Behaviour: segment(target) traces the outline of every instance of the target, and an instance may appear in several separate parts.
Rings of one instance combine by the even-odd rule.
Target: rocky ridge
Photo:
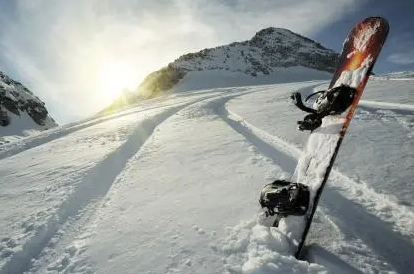
[[[310,39],[286,29],[270,27],[257,32],[251,40],[240,42],[236,42],[226,45],[202,50],[198,52],[186,54],[180,57],[166,67],[152,73],[147,76],[137,90],[140,93],[148,97],[153,97],[171,88],[177,83],[190,71],[221,70],[233,72],[239,72],[256,77],[270,75],[275,71],[275,68],[286,67],[301,66],[328,72],[333,72],[339,59],[339,54]]]
[[[33,127],[18,127],[20,128],[42,130],[57,126],[52,117],[50,117],[44,103],[27,88],[19,82],[12,79],[4,73],[0,71],[0,136],[5,136],[2,133],[6,132],[5,128],[12,126],[17,126],[14,124],[19,123],[27,123],[25,115],[27,115],[32,121]]]

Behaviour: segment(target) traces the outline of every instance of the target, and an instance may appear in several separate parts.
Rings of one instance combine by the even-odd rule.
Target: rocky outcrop
[[[13,121],[13,117],[21,117],[25,113],[32,119],[35,124],[46,129],[57,125],[49,115],[44,103],[28,89],[19,82],[12,79],[2,72],[0,70],[0,126],[5,127],[9,126]]]
[[[182,79],[186,73],[185,71],[180,69],[176,67],[172,64],[169,64],[168,66],[157,71],[153,72],[146,77],[138,89],[138,93],[142,95],[143,97],[148,98],[155,97],[164,91],[170,89]]]

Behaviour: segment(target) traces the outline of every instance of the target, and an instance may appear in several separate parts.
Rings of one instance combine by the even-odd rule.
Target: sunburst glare
[[[134,74],[134,70],[124,63],[116,61],[109,61],[111,62],[106,62],[99,67],[96,82],[100,94],[107,99],[112,100],[118,97],[121,91],[125,89],[133,90],[137,85],[137,75]]]

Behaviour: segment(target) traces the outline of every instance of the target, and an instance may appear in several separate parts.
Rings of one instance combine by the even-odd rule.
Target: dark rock
[[[32,118],[34,122],[38,125],[44,126],[46,123],[46,119],[50,119],[54,124],[54,120],[50,117],[44,103],[29,90],[20,83],[12,79],[2,72],[0,72],[0,126],[8,126],[11,122],[10,112],[18,116],[25,112]]]

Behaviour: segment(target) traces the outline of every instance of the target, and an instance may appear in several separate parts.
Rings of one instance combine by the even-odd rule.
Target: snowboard
[[[304,150],[299,160],[296,168],[292,177],[291,182],[297,182],[308,186],[310,193],[309,206],[304,216],[289,216],[281,218],[278,223],[278,230],[285,234],[289,239],[293,245],[294,254],[296,258],[301,259],[301,253],[305,243],[318,203],[347,130],[371,72],[375,62],[387,37],[389,27],[387,22],[384,18],[378,17],[369,17],[358,23],[353,27],[344,43],[337,68],[329,85],[329,89],[343,85],[347,85],[356,89],[357,93],[348,109],[340,115],[330,115],[323,118],[321,126],[311,132]]]

